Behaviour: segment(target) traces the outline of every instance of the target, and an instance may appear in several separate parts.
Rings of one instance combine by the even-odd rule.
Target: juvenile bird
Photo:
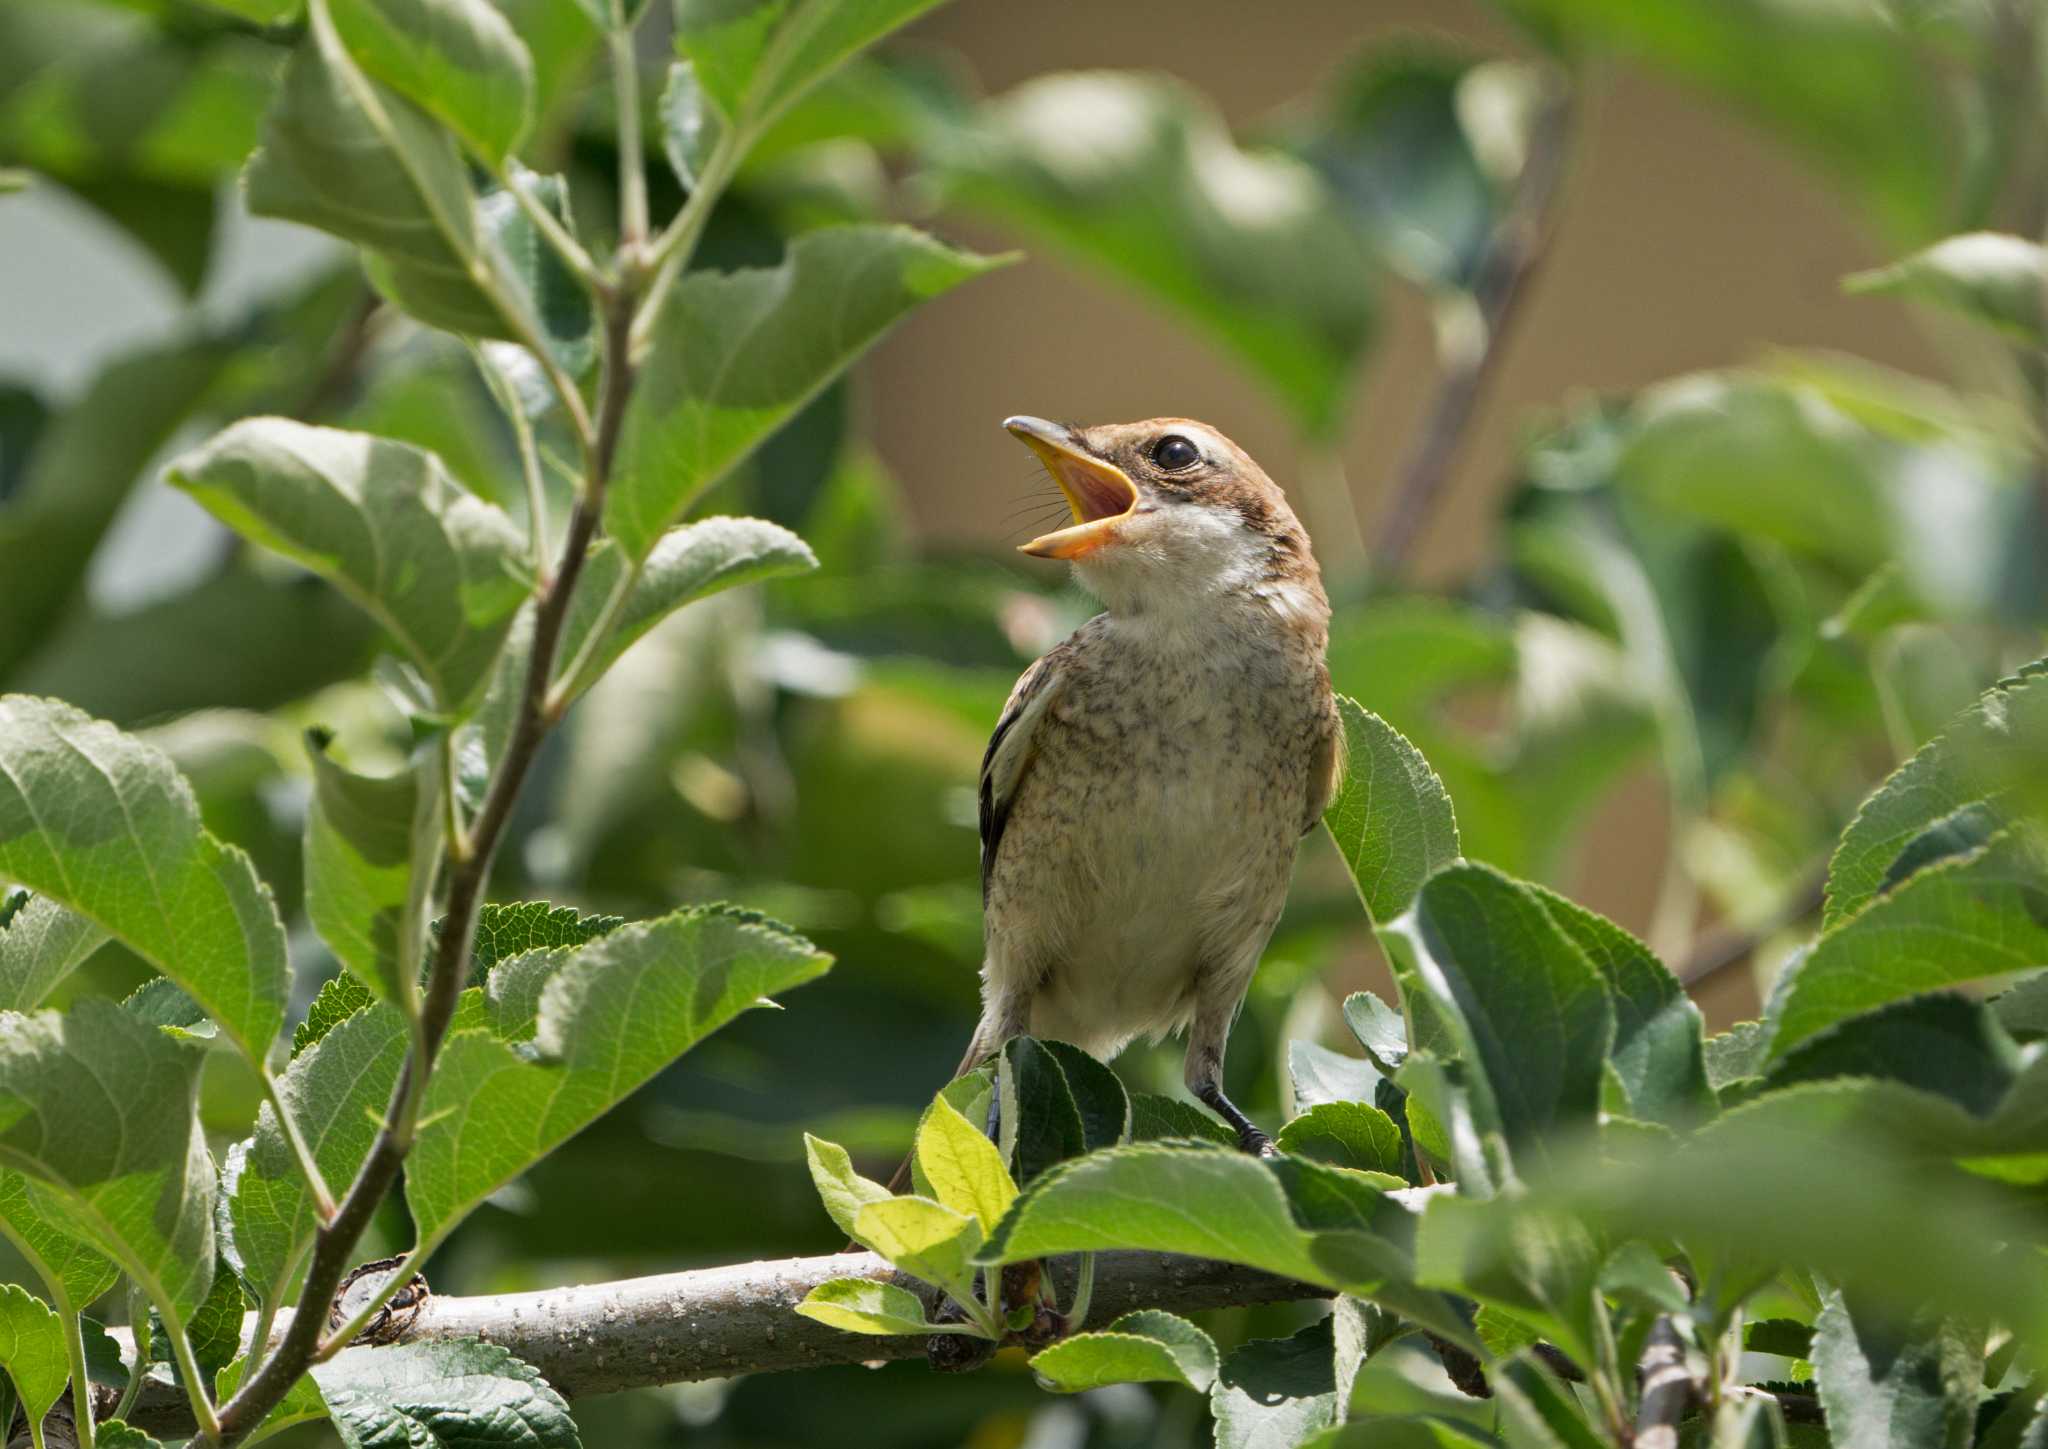
[[[1182,418],[1078,428],[1020,415],[1003,425],[1040,457],[1071,508],[1073,523],[1021,546],[1028,555],[1065,561],[1105,609],[1035,663],[1015,685],[985,754],[978,786],[985,946],[982,1016],[960,1070],[967,1071],[1018,1033],[1069,1041],[1107,1060],[1137,1036],[1187,1030],[1187,1088],[1230,1124],[1246,1152],[1270,1152],[1271,1140],[1223,1093],[1226,1038],[1281,909],[1299,839],[1319,821],[1338,769],[1340,728],[1325,663],[1329,609],[1307,535],[1280,490],[1251,458],[1214,428]]]

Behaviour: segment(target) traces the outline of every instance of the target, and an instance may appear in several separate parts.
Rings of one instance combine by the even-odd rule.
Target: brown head
[[[1179,417],[1078,428],[1028,416],[1008,418],[1003,426],[1039,455],[1070,506],[1073,524],[1021,545],[1028,555],[1072,561],[1081,582],[1115,611],[1190,604],[1210,595],[1237,595],[1266,599],[1283,613],[1328,614],[1309,540],[1280,488],[1230,439],[1206,424]]]

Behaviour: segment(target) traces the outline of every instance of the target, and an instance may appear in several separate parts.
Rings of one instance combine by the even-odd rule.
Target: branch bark
[[[1473,282],[1471,297],[1479,324],[1477,340],[1447,362],[1429,413],[1403,466],[1394,501],[1374,548],[1374,566],[1381,579],[1396,579],[1440,499],[1476,407],[1505,354],[1505,343],[1544,255],[1569,152],[1575,109],[1571,80],[1558,77],[1532,128],[1523,169],[1507,214],[1497,228]]]
[[[926,1339],[920,1336],[870,1337],[841,1332],[797,1315],[792,1309],[811,1289],[832,1278],[864,1277],[916,1290],[920,1285],[874,1254],[862,1252],[760,1262],[519,1294],[430,1299],[398,1342],[477,1338],[499,1344],[536,1367],[568,1399],[691,1380],[924,1356]],[[1325,1290],[1235,1265],[1155,1253],[1099,1253],[1088,1327],[1101,1327],[1127,1311],[1149,1307],[1179,1312],[1329,1296]],[[156,1435],[189,1434],[193,1423],[185,1397],[166,1381],[150,1380],[130,1419]],[[1072,1259],[1053,1265],[1064,1294],[1071,1292]],[[288,1332],[291,1313],[285,1311],[275,1332]],[[255,1314],[244,1320],[244,1335],[254,1332]],[[382,1348],[347,1349],[350,1354],[378,1353]]]

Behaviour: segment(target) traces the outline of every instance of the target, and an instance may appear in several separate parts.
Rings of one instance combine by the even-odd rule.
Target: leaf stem
[[[1065,1317],[1074,1332],[1085,1328],[1088,1313],[1091,1307],[1096,1275],[1096,1253],[1086,1252],[1081,1255],[1074,1298]]]
[[[642,566],[636,563],[616,581],[592,627],[569,662],[562,670],[548,697],[547,710],[557,717],[595,681],[596,662],[601,655],[603,642],[613,629],[640,575]],[[593,676],[589,680],[583,677],[587,672]]]
[[[69,1369],[77,1440],[80,1449],[93,1449],[95,1437],[90,1380],[84,1347],[81,1314],[64,1298],[58,1305]],[[38,1421],[29,1424],[35,1449],[43,1449],[42,1424]]]
[[[537,573],[543,567],[549,554],[547,510],[539,455],[531,422],[518,400],[515,388],[481,345],[473,341],[470,345],[471,354],[481,376],[512,430],[521,466],[529,517],[528,529],[530,558]]]
[[[596,291],[604,285],[603,273],[595,261],[563,224],[525,184],[523,176],[508,165],[492,173],[500,186],[511,196],[527,218],[556,251],[564,263],[587,289]]]
[[[621,211],[620,250],[625,257],[635,254],[649,233],[649,217],[639,95],[639,74],[632,27],[626,15],[624,0],[610,0],[608,35],[617,108],[617,138]]]
[[[631,325],[630,352],[637,356],[646,346],[653,326],[670,290],[689,262],[713,207],[729,181],[748,142],[735,127],[720,135],[696,185],[673,221],[654,244],[647,261],[655,276]]]
[[[220,1423],[212,1398],[210,1386],[205,1383],[185,1325],[166,1316],[164,1322],[171,1349],[202,1437],[219,1437]]]
[[[294,1117],[282,1099],[279,1082],[266,1064],[260,1072],[265,1097],[275,1113],[281,1130],[297,1165],[313,1193],[316,1212],[322,1222],[331,1220],[336,1210],[336,1202],[319,1166]]]

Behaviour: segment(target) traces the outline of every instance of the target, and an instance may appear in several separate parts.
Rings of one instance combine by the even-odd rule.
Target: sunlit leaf
[[[417,777],[411,773],[372,778],[347,770],[328,755],[324,736],[308,736],[315,785],[305,827],[305,891],[307,918],[340,962],[386,1000],[398,1000],[402,993],[400,962],[410,958],[417,969],[418,944],[402,941],[412,880],[411,858],[416,819],[420,806]]]
[[[858,1241],[857,1222],[861,1210],[869,1204],[891,1200],[888,1188],[856,1173],[844,1148],[806,1133],[804,1137],[806,1156],[813,1184],[827,1212],[839,1228]]]
[[[777,268],[729,272],[694,271],[672,290],[653,326],[652,349],[629,403],[605,513],[606,527],[628,558],[645,559],[692,500],[746,456],[918,303],[929,299],[1003,262],[956,251],[907,227],[859,226],[829,228],[799,236]]]
[[[1073,1335],[1036,1354],[1029,1363],[1042,1385],[1058,1392],[1073,1393],[1116,1383],[1155,1382],[1174,1383],[1206,1394],[1215,1379],[1218,1359],[1215,1343],[1204,1330],[1174,1314],[1158,1310],[1141,1310],[1123,1315],[1102,1330]]]
[[[107,933],[88,918],[45,897],[22,892],[22,902],[11,910],[0,909],[0,1009],[27,1011],[40,1004],[44,997],[107,939]]]
[[[2037,347],[2044,341],[2044,286],[2048,286],[2048,262],[2040,245],[2021,237],[1991,231],[1949,237],[1890,265],[1855,273],[1844,280],[1849,292],[1893,294],[1933,303],[1962,313],[2007,335],[2013,341]]]
[[[860,1209],[851,1234],[898,1267],[964,1301],[972,1294],[976,1270],[972,1259],[982,1245],[983,1233],[978,1219],[926,1198],[906,1195],[869,1203]]]
[[[57,1312],[16,1284],[0,1284],[0,1364],[15,1387],[28,1423],[38,1424],[63,1394],[71,1376],[65,1344],[65,1330]]]
[[[729,119],[757,130],[764,127],[815,84],[860,51],[935,6],[941,0],[813,0],[798,5],[782,0],[677,0],[675,29],[677,48],[692,62],[701,85]]]
[[[918,1132],[916,1143],[917,1166],[941,1203],[954,1210],[978,1219],[985,1231],[993,1231],[1017,1196],[1017,1188],[997,1146],[942,1096],[935,1099]]]
[[[935,1327],[926,1320],[923,1305],[915,1295],[902,1287],[858,1278],[831,1279],[811,1290],[794,1309],[798,1314],[844,1331],[882,1335],[919,1335],[932,1333]]]
[[[326,0],[336,33],[362,69],[447,125],[489,165],[499,165],[518,145],[532,119],[533,63],[511,23],[487,0]]]
[[[283,1020],[288,977],[283,930],[268,890],[257,880],[247,857],[204,830],[190,787],[163,752],[61,703],[24,696],[0,696],[0,872],[77,912],[113,934],[186,989],[254,1061],[262,1061]]]
[[[1325,809],[1324,821],[1343,858],[1373,921],[1388,922],[1405,910],[1431,872],[1459,857],[1458,835],[1451,799],[1421,753],[1394,729],[1347,697],[1339,696],[1338,707],[1344,735],[1344,765],[1340,787]]]
[[[1399,1128],[1385,1112],[1363,1101],[1333,1101],[1314,1106],[1285,1125],[1275,1140],[1281,1151],[1351,1169],[1389,1174],[1399,1179],[1402,1169],[1402,1142]]]
[[[0,1167],[0,1229],[25,1259],[53,1297],[66,1301],[73,1310],[81,1309],[116,1286],[120,1270],[100,1252],[76,1236],[77,1227],[62,1204],[23,1174],[8,1167]]]
[[[327,578],[388,630],[431,684],[443,709],[457,712],[474,704],[529,586],[522,574],[525,540],[505,514],[462,489],[432,454],[370,435],[309,426],[281,418],[244,419],[173,463],[170,478],[236,530]]]

